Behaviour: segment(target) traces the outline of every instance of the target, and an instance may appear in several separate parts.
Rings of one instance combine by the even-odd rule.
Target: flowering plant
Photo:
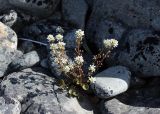
[[[96,71],[97,69],[101,67],[104,60],[109,54],[112,49],[118,46],[118,41],[113,39],[108,40],[104,40],[104,45],[106,48],[102,50],[99,54],[94,56],[93,59],[93,63],[89,66],[88,71],[88,73],[84,73],[83,66],[84,64],[83,51],[81,48],[82,43],[84,36],[84,31],[83,31],[79,29],[75,32],[76,42],[75,56],[74,60],[72,60],[67,56],[65,46],[66,45],[63,40],[63,35],[58,33],[56,36],[50,35],[48,35],[48,38],[47,38],[50,44],[50,48],[53,58],[54,56],[54,61],[57,65],[58,64],[60,70],[64,73],[67,78],[65,81],[65,79],[60,81],[61,82],[61,86],[65,87],[68,89],[68,93],[71,95],[76,96],[78,95],[75,89],[75,87],[74,85],[80,86],[83,90],[87,90],[89,89],[89,85],[90,83],[94,83],[96,81],[93,75]]]

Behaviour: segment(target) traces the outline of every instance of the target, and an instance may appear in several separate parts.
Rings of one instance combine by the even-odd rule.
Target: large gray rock
[[[108,69],[103,71],[95,76],[96,81],[94,82],[96,83],[91,84],[91,87],[97,96],[101,98],[106,98],[113,97],[126,91],[128,88],[130,84],[130,78],[131,74],[130,71],[126,70],[128,69],[122,66],[116,66],[114,67],[108,68]]]
[[[46,113],[57,114],[93,114],[92,108],[90,108],[86,107],[86,106],[90,106],[89,102],[86,100],[78,102],[79,101],[75,98],[69,98],[66,96],[66,92],[62,92],[60,91],[58,86],[56,86],[56,81],[52,78],[47,75],[45,70],[40,68],[36,68],[32,69],[26,69],[22,71],[13,73],[9,75],[2,81],[1,85],[1,89],[4,93],[5,96],[9,96],[19,100],[22,104],[22,109],[21,113],[30,114],[37,114],[41,113],[48,114]],[[84,103],[85,107],[83,109]]]
[[[29,13],[29,14],[38,16],[43,17],[49,16],[52,12],[53,13],[56,7],[60,1],[61,0],[43,0],[45,1],[39,0],[8,0],[11,5],[21,10],[25,10],[24,11]]]
[[[63,18],[65,21],[66,22],[72,26],[78,28],[84,29],[85,25],[86,18],[87,14],[88,6],[85,0],[62,0],[62,8]]]
[[[19,101],[13,98],[10,98],[6,96],[2,96],[1,98],[0,96],[0,114],[20,114],[21,110],[21,105]]]
[[[102,114],[158,114],[160,113],[160,109],[159,105],[160,103],[159,94],[160,96],[159,91],[160,91],[159,86],[153,87],[153,86],[149,88],[148,87],[146,88],[131,90],[130,91],[115,98],[107,101],[107,100],[101,102],[99,106],[100,106],[100,110]]]
[[[127,33],[126,39],[124,42],[124,49],[122,50],[117,54],[116,55],[116,59],[114,59],[120,63],[120,64],[128,67],[134,72],[140,76],[146,77],[153,76],[160,76],[160,41],[160,37],[153,32],[154,31],[149,30],[135,29],[136,30],[131,30],[131,31]]]
[[[13,60],[21,56],[22,54],[21,52],[16,50],[17,48],[17,36],[16,34],[13,30],[2,23],[0,23],[0,45],[1,43],[0,48],[0,77],[2,77],[6,71],[8,66],[11,62]]]

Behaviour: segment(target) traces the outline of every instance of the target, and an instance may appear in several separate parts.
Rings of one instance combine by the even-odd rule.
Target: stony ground
[[[0,114],[160,114],[160,91],[159,87],[160,83],[160,31],[160,1],[158,0],[86,0],[0,0],[0,73]],[[60,78],[61,74],[57,69],[57,67],[49,53],[49,46],[46,38],[48,34],[55,34],[57,26],[61,26],[64,30],[64,40],[67,44],[66,46],[70,56],[73,57],[73,53],[75,46],[75,39],[74,34],[76,30],[81,29],[85,31],[85,38],[83,47],[85,50],[84,55],[87,60],[86,65],[90,63],[92,55],[96,54],[98,50],[102,48],[103,39],[109,39],[114,38],[119,41],[119,46],[113,51],[111,57],[105,60],[104,67],[95,74],[96,82],[90,86],[92,92],[87,93],[81,92],[81,99],[73,98],[68,97],[66,91],[61,91],[57,84],[57,77]],[[32,40],[40,42],[39,44],[27,40]]]

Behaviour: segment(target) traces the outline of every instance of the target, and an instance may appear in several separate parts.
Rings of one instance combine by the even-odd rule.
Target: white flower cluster
[[[75,56],[75,61],[78,65],[82,65],[84,62],[84,60],[82,56],[77,56],[76,58]]]
[[[96,82],[96,78],[92,77],[88,77],[89,82],[91,83],[95,83]]]
[[[93,72],[92,73],[96,71],[96,67],[93,63],[93,65],[90,65],[89,70],[89,71]]]
[[[48,37],[47,38],[50,44],[50,49],[54,52],[58,51],[59,48],[60,50],[63,49],[64,50],[65,49],[65,45],[66,45],[63,41],[63,36],[60,34],[56,35],[55,37],[52,35],[48,35]]]
[[[84,36],[84,31],[83,31],[79,29],[79,30],[76,31],[75,34],[77,44],[77,48],[75,49],[77,49],[76,56],[73,61],[69,59],[66,53],[65,47],[66,43],[65,45],[63,38],[63,35],[62,35],[58,33],[58,34],[54,36],[49,34],[47,38],[50,44],[50,48],[53,56],[54,58],[54,62],[58,65],[59,65],[60,70],[66,74],[67,76],[71,76],[70,75],[76,78],[77,76],[81,76],[83,78],[84,75],[82,70],[82,65],[84,64],[84,60],[82,54],[82,50],[81,52],[80,45],[82,40]],[[88,82],[93,83],[95,82],[95,77],[94,79],[91,75],[96,71],[96,66],[93,64],[89,66],[88,70],[90,75],[87,76],[89,76],[88,78]],[[76,80],[83,85],[84,85],[82,79],[77,78]],[[62,30],[58,30],[60,29],[60,27],[57,31],[60,31]],[[80,70],[80,72],[77,72],[77,70]],[[73,80],[75,80],[74,78]]]
[[[114,48],[118,46],[118,41],[114,39],[108,39],[103,41],[105,48],[110,49]]]
[[[54,36],[50,34],[50,36],[49,34],[47,38],[49,42],[54,42],[55,40]]]
[[[63,36],[60,34],[59,34],[55,36],[56,40],[59,41],[63,41]]]
[[[79,39],[81,42],[84,36],[84,31],[83,31],[80,29],[76,31],[75,35],[78,41]]]

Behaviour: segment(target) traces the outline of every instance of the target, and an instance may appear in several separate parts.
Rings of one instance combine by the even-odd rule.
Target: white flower
[[[82,56],[78,56],[75,58],[75,62],[78,64],[83,64],[84,60]]]
[[[63,36],[60,34],[56,35],[55,38],[59,41],[63,41]]]
[[[88,81],[91,83],[95,83],[96,79],[97,78],[95,78],[91,76],[92,77],[88,77]]]
[[[50,49],[54,51],[54,50],[58,49],[58,46],[55,44],[51,44],[50,47]]]
[[[66,58],[62,58],[61,60],[63,64],[67,64],[68,60]]]
[[[84,30],[83,32],[80,28],[79,30],[77,30],[75,34],[76,38],[80,40],[81,41],[84,35]]]
[[[110,48],[114,48],[118,46],[118,41],[114,39],[108,39],[103,41],[105,48],[112,49]]]
[[[66,44],[63,42],[58,42],[57,44],[59,49],[64,49]]]
[[[70,64],[68,65],[72,71],[73,68],[74,70],[74,64]]]
[[[50,34],[50,36],[49,34],[47,38],[49,42],[54,42],[55,40],[54,36]]]
[[[58,64],[59,64],[59,59],[58,58],[54,58],[54,62]]]
[[[95,72],[96,68],[96,66],[94,65],[90,65],[89,70],[89,71],[94,72]]]
[[[63,69],[64,72],[67,73],[70,71],[70,67],[69,66],[65,66]]]

